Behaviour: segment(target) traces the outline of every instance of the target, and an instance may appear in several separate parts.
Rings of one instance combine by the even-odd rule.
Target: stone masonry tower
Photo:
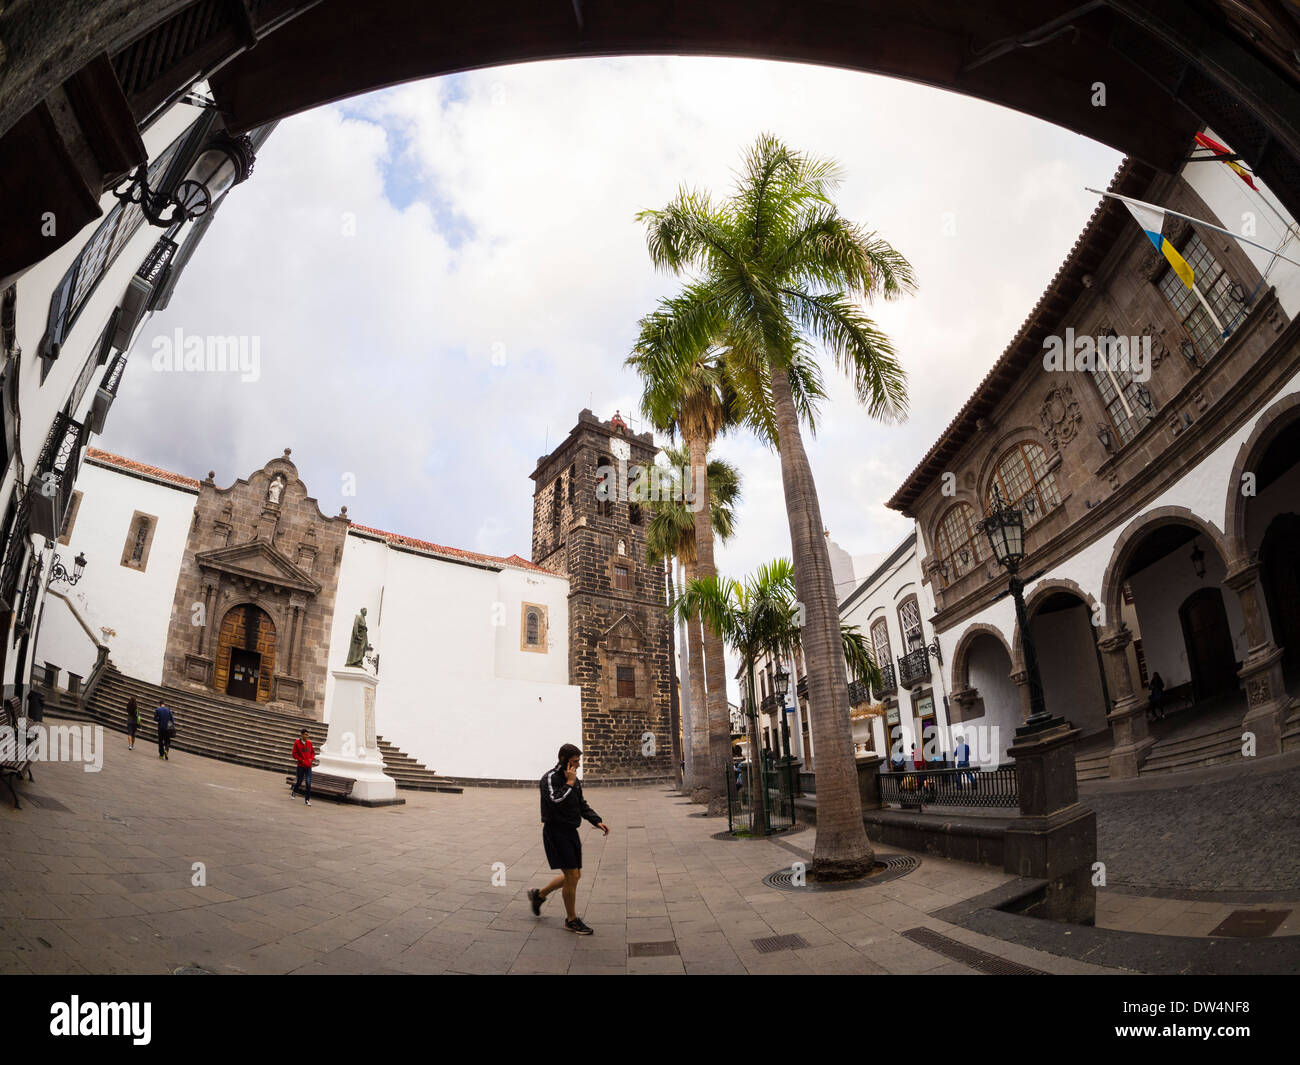
[[[645,539],[650,505],[632,501],[628,489],[638,466],[651,466],[657,450],[650,433],[634,435],[618,415],[604,423],[585,409],[565,441],[550,454],[539,459],[531,478],[535,481],[532,562],[569,578],[569,680],[581,688],[584,765],[592,780],[662,779],[671,775],[669,626],[662,568],[647,565]],[[615,470],[607,500],[599,497],[600,468]]]

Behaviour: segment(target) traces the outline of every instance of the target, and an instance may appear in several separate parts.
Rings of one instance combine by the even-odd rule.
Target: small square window
[[[620,665],[617,669],[617,697],[622,698],[634,698],[636,694],[635,687],[635,672],[634,667]]]

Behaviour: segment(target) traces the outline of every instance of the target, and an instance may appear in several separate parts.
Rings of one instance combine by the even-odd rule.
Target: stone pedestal
[[[884,759],[880,755],[873,754],[857,759],[856,764],[861,805],[864,811],[874,810],[882,808],[880,797],[879,772]]]
[[[1146,702],[1138,697],[1133,685],[1127,657],[1127,650],[1133,639],[1131,632],[1122,622],[1108,635],[1097,643],[1108,665],[1111,686],[1116,695],[1113,706],[1107,716],[1111,729],[1113,745],[1109,758],[1109,775],[1111,779],[1135,779],[1155,742],[1148,732],[1146,718]]]
[[[1290,698],[1285,688],[1282,666],[1283,650],[1270,643],[1264,646],[1252,648],[1239,672],[1247,697],[1248,709],[1242,723],[1243,731],[1255,735],[1255,754],[1260,758],[1282,753],[1282,736],[1286,714],[1290,704]]]
[[[317,768],[321,773],[355,779],[351,797],[361,803],[372,804],[397,801],[395,781],[384,773],[383,761],[377,744],[375,722],[375,701],[377,678],[360,668],[346,667],[331,671],[335,681],[329,712],[328,736],[320,754]]]
[[[1080,732],[1058,717],[1038,726],[1021,726],[1008,753],[1015,759],[1021,816],[1005,832],[1004,872],[1049,881],[1042,898],[1023,911],[1030,915],[1063,922],[1091,925],[1095,922],[1096,890],[1092,882],[1092,866],[1096,859],[1096,820],[1094,812],[1078,803],[1074,748]]]

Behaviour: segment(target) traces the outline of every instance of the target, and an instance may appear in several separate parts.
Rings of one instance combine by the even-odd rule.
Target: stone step
[[[1152,751],[1152,756],[1160,756],[1184,753],[1220,743],[1233,738],[1240,740],[1242,729],[1240,722],[1235,722],[1230,725],[1177,740],[1168,740],[1158,741]]]
[[[1241,741],[1239,735],[1229,740],[1193,751],[1148,758],[1139,771],[1143,774],[1169,772],[1189,768],[1198,768],[1241,759]]]
[[[1079,782],[1109,778],[1109,765],[1084,769],[1076,768],[1076,777]]]
[[[327,727],[322,723],[270,711],[215,694],[208,695],[149,683],[120,673],[110,662],[92,700],[83,711],[51,709],[51,713],[89,720],[125,734],[125,708],[128,697],[135,696],[142,714],[139,742],[156,743],[156,730],[151,714],[160,699],[168,705],[176,715],[178,730],[172,749],[283,774],[291,764],[291,746],[304,726],[318,750],[324,743]],[[386,771],[402,789],[460,792],[461,788],[441,777],[379,736],[377,741]]]

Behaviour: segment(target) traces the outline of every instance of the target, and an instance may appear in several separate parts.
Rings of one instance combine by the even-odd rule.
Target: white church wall
[[[447,776],[519,779],[539,777],[562,742],[581,743],[580,689],[567,683],[567,580],[508,568],[499,571],[391,549],[386,544],[351,535],[344,553],[331,646],[331,669],[344,663],[353,621],[360,606],[368,606],[369,640],[381,655],[375,719],[379,734],[433,770]],[[545,655],[519,651],[521,605],[526,601],[548,606],[549,650]],[[506,625],[493,624],[503,609]]]
[[[67,592],[95,633],[105,626],[117,633],[106,639],[112,663],[123,672],[156,685],[161,680],[168,625],[197,493],[161,484],[86,462],[76,484],[82,495],[67,545],[59,545],[60,556],[68,566],[79,551],[84,551],[88,562],[81,581]],[[136,510],[157,518],[144,572],[120,563]],[[43,626],[36,660],[57,662],[79,653],[76,639],[70,642],[58,628],[47,634]]]

